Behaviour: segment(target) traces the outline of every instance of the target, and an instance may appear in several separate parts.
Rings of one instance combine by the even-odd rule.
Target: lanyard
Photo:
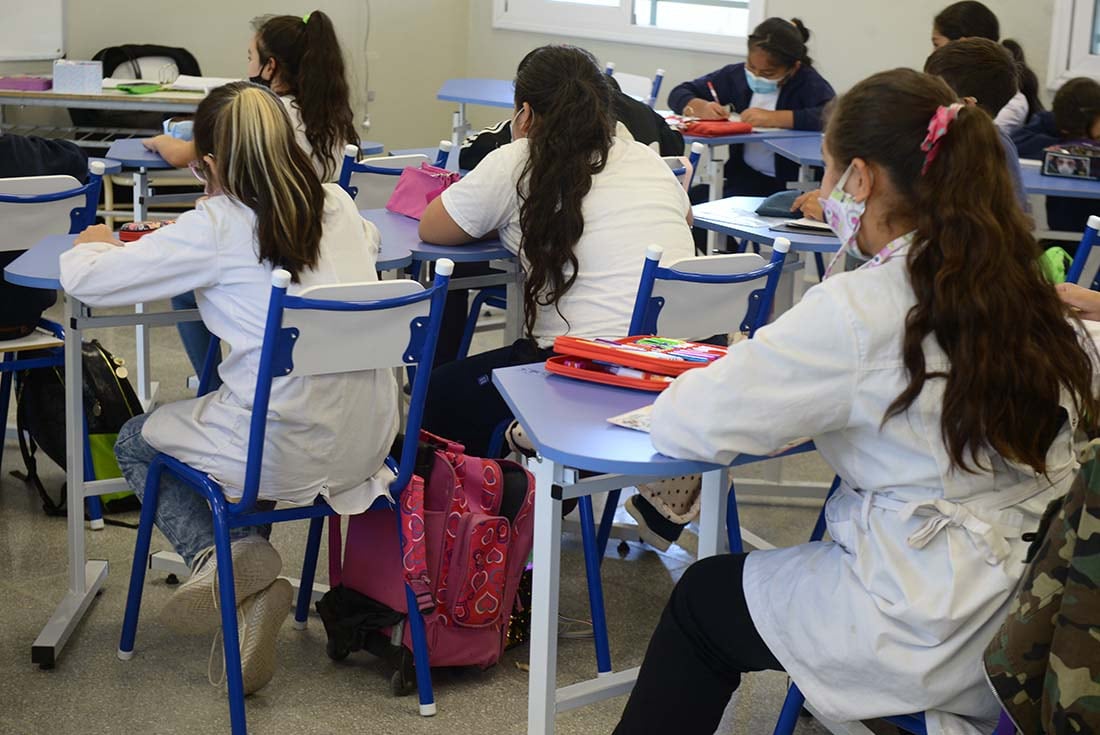
[[[915,237],[915,232],[909,232],[897,238],[886,245],[869,260],[860,266],[861,269],[865,268],[870,269],[878,267],[884,264],[896,255],[906,250],[912,243]]]

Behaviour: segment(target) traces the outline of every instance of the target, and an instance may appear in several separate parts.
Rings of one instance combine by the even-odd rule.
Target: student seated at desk
[[[954,41],[975,38],[981,38],[1000,43],[1011,55],[1016,65],[1018,81],[1018,92],[996,113],[995,124],[1002,130],[1010,135],[1016,132],[1036,114],[1042,112],[1044,108],[1039,97],[1039,84],[1037,75],[1027,64],[1023,49],[1018,42],[1010,39],[1000,40],[1000,24],[995,14],[983,4],[974,0],[963,0],[947,7],[936,16],[933,22],[931,41],[934,48],[940,48]]]
[[[799,19],[769,18],[759,25],[748,38],[748,56],[746,62],[728,65],[702,77],[678,85],[669,93],[669,107],[680,114],[705,119],[727,119],[731,109],[740,114],[741,120],[754,126],[816,131],[821,129],[823,108],[835,95],[834,90],[812,65],[806,46],[810,33]],[[798,179],[798,165],[777,156],[761,142],[730,146],[730,157],[725,166],[725,196],[766,196],[786,188],[786,183]],[[693,192],[693,200],[705,201],[705,187]]]
[[[725,464],[740,453],[767,454],[800,437],[809,437],[843,482],[824,510],[830,541],[704,559],[691,566],[676,585],[654,634],[616,733],[713,733],[744,672],[785,670],[822,716],[841,722],[925,711],[930,735],[992,732],[1000,710],[981,668],[982,652],[1007,612],[1029,545],[1020,535],[1036,529],[1049,502],[1066,494],[1079,467],[1073,439],[1085,418],[1100,416],[1094,388],[1096,350],[1034,263],[1039,252],[1014,197],[996,128],[985,111],[957,103],[957,95],[939,78],[901,69],[873,75],[840,98],[824,135],[826,207],[843,248],[867,260],[862,268],[828,278],[753,338],[733,345],[724,359],[678,378],[654,403],[651,438],[656,449],[671,456]]]
[[[583,337],[625,336],[648,244],[660,243],[668,261],[691,256],[694,250],[689,227],[690,207],[687,195],[667,164],[645,145],[618,137],[610,112],[610,89],[598,64],[587,51],[567,46],[544,46],[529,53],[518,65],[515,84],[515,107],[511,124],[516,140],[490,153],[478,166],[429,205],[418,227],[421,239],[433,243],[460,246],[496,231],[507,248],[519,255],[526,274],[522,304],[526,337],[509,346],[440,366],[432,375],[423,423],[425,429],[464,443],[471,454],[484,457],[494,429],[511,414],[491,382],[491,369],[546,360],[555,337],[566,334]]]
[[[88,169],[86,154],[74,142],[0,133],[0,178],[58,175],[70,175],[82,183],[86,180]],[[43,312],[55,303],[57,295],[53,290],[30,288],[6,282],[2,274],[3,269],[22,254],[24,250],[0,252],[0,340],[16,339],[30,334],[35,328]]]
[[[257,18],[253,22],[254,33],[249,44],[247,73],[251,82],[270,88],[279,96],[293,124],[297,144],[307,153],[323,183],[338,180],[346,144],[358,145],[359,140],[353,118],[343,56],[331,19],[321,10],[303,16],[280,15]],[[182,322],[177,327],[195,373],[201,375],[210,341],[209,331],[199,322]],[[168,135],[160,135],[142,142],[174,166],[183,167],[198,159],[194,143],[177,139]],[[172,299],[174,309],[195,309],[194,295],[187,293]],[[215,387],[221,383],[219,374],[210,376]]]
[[[235,498],[243,487],[250,418],[274,266],[293,273],[292,293],[309,286],[377,280],[375,264],[380,242],[378,230],[359,215],[352,200],[336,184],[322,184],[308,157],[294,142],[294,129],[278,97],[257,85],[239,82],[213,90],[198,107],[194,129],[195,145],[212,194],[175,223],[124,246],[103,225],[88,229],[61,259],[61,280],[66,291],[94,306],[113,306],[160,299],[194,289],[203,321],[229,348],[220,389],[195,399],[171,403],[128,421],[120,432],[115,451],[130,488],[142,497],[149,463],[162,451],[213,477]],[[319,494],[343,515],[363,512],[386,482],[380,472],[398,427],[396,388],[390,370],[375,370],[341,375],[279,378],[272,384],[260,495],[265,504],[280,501],[309,506]],[[270,528],[231,529],[234,573],[242,629],[241,646],[245,692],[250,694],[266,684],[273,674],[275,639],[290,607],[292,592],[288,581],[278,578],[282,560],[266,538]],[[202,497],[165,472],[155,523],[193,571],[165,606],[162,619],[183,632],[213,631],[219,624],[212,513]]]
[[[1044,148],[1062,143],[1080,142],[1097,143],[1100,139],[1100,83],[1089,77],[1079,77],[1067,81],[1057,92],[1050,112],[1042,112],[1012,137],[1021,158],[1042,160]],[[1052,230],[1079,233],[1084,231],[1089,215],[1100,213],[1100,201],[1082,198],[1047,196],[1046,201],[1047,225]],[[1069,250],[1073,249],[1073,243],[1058,243]]]

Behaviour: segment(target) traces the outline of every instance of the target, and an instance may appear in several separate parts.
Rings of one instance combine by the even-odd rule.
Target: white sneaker
[[[292,586],[286,579],[278,578],[266,588],[243,601],[237,611],[239,643],[244,696],[248,696],[264,687],[273,678],[276,662],[276,645],[278,634],[285,619],[290,610],[294,595]],[[208,679],[213,686],[224,687],[226,678],[223,638],[220,629],[213,639],[208,666]],[[221,661],[221,673],[216,678],[212,670],[217,660]]]
[[[192,634],[209,632],[220,625],[220,610],[215,549],[211,546],[196,555],[191,576],[182,584],[165,605],[160,614],[161,621],[176,632]],[[236,604],[240,607],[241,601],[270,586],[281,572],[281,557],[271,544],[260,535],[252,535],[231,543]]]

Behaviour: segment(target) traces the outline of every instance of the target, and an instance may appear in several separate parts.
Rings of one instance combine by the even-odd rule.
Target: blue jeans
[[[215,544],[212,513],[205,499],[196,491],[168,471],[161,474],[161,483],[155,518],[156,525],[189,567],[197,553]],[[159,452],[143,439],[141,431],[150,414],[141,414],[127,421],[119,432],[115,447],[116,458],[129,486],[141,500],[144,495],[149,464]],[[258,533],[268,539],[271,528],[269,524],[258,527],[230,528],[230,537],[234,540]],[[275,502],[258,500],[255,509],[262,510],[274,508]]]
[[[201,379],[207,353],[213,336],[202,321],[190,321],[177,323],[177,329],[189,359],[197,376]],[[194,291],[190,291],[170,299],[173,310],[197,309]],[[221,361],[220,351],[215,358],[210,379],[210,390],[216,390],[222,383],[217,371]]]

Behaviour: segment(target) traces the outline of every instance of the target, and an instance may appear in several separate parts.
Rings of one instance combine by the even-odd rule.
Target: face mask
[[[513,114],[510,123],[510,130],[511,138],[513,142],[523,136],[517,137],[517,124],[519,116],[523,114],[524,108],[521,107],[518,111]]]
[[[778,90],[779,84],[779,80],[772,80],[761,77],[754,74],[745,66],[745,73],[748,86],[753,93],[758,94],[773,94]]]
[[[827,198],[820,199],[825,221],[840,240],[841,247],[827,270],[831,271],[834,264],[841,254],[847,254],[865,262],[869,257],[860,250],[857,241],[857,236],[866,207],[865,202],[858,202],[853,195],[845,191],[844,187],[853,169],[854,165],[850,164]]]
[[[271,82],[263,78],[262,73],[255,76],[249,77],[249,81],[255,84],[265,87],[270,88]]]

